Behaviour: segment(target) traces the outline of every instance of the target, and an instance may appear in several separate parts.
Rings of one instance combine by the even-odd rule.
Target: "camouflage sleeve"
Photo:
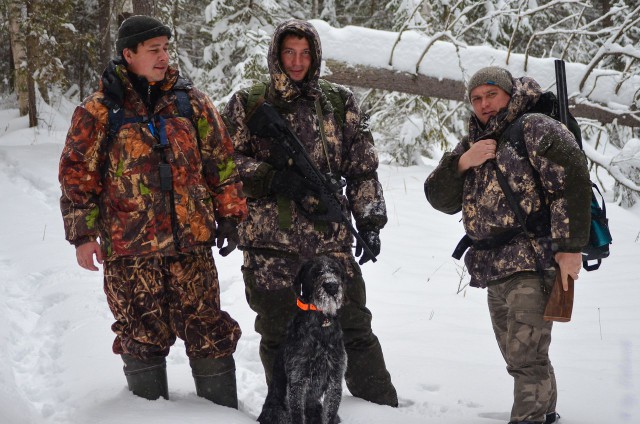
[[[381,184],[378,179],[377,170],[379,163],[377,154],[366,114],[362,113],[352,92],[340,86],[343,91],[342,96],[345,100],[345,119],[343,131],[343,161],[341,171],[347,182],[346,192],[350,207],[356,223],[358,230],[374,229],[378,230],[384,227],[387,222],[386,205]]]
[[[234,150],[232,141],[220,115],[209,97],[200,92],[196,91],[200,106],[196,119],[197,130],[200,138],[203,167],[205,178],[214,195],[214,201],[217,218],[232,218],[237,221],[243,220],[247,214],[246,200],[242,191],[242,184],[234,160]]]
[[[255,198],[263,197],[268,194],[269,177],[271,173],[272,167],[265,162],[255,159],[255,152],[251,142],[251,138],[250,133],[245,123],[246,115],[245,109],[249,92],[242,90],[235,93],[227,104],[223,112],[223,116],[233,142],[234,150],[234,159],[240,176],[243,182],[243,189],[245,194],[250,197]]]
[[[106,109],[102,120],[96,118],[89,110],[95,108],[97,102],[87,100],[75,109],[60,160],[59,167],[59,180],[62,192],[60,203],[66,238],[70,243],[76,246],[98,239],[99,220],[100,216],[98,202],[102,187],[101,175],[102,151],[99,146],[105,141]]]
[[[439,164],[426,179],[424,185],[424,190],[427,200],[435,209],[448,214],[454,214],[462,210],[463,190],[465,175],[458,172],[458,162],[461,155],[467,150],[468,142],[466,136],[454,149],[452,152],[445,153]]]
[[[550,207],[551,215],[551,232],[554,251],[569,252],[579,252],[588,242],[590,227],[591,184],[586,159],[584,154],[567,128],[557,121],[540,114],[532,114],[524,120],[524,138],[531,162],[538,173]]]

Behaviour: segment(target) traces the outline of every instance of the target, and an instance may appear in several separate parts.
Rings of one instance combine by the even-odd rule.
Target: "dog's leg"
[[[338,413],[339,406],[341,402],[342,390],[342,379],[338,380],[333,380],[329,382],[324,398],[324,402],[325,422],[328,424],[337,424],[341,422]]]
[[[305,423],[305,416],[306,394],[309,381],[305,377],[297,381],[289,381],[288,393],[289,405],[291,416],[291,422],[303,424]]]

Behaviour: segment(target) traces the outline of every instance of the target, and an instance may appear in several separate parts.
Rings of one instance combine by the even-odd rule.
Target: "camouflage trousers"
[[[522,272],[513,275],[502,282],[488,287],[488,303],[494,332],[501,352],[507,364],[507,370],[514,380],[514,399],[511,415],[511,421],[516,422],[527,421],[544,422],[546,413],[555,412],[557,396],[555,374],[548,355],[551,338],[552,323],[544,320],[543,315],[548,295],[543,293],[539,275],[534,272]],[[544,278],[546,286],[550,288],[554,277],[550,275]]]
[[[238,323],[220,308],[220,295],[217,271],[210,248],[200,248],[195,251],[172,257],[149,256],[145,257],[119,258],[105,262],[104,287],[108,304],[116,320],[111,329],[117,334],[113,344],[113,352],[117,354],[127,354],[139,359],[167,356],[177,336],[184,340],[188,358],[215,358],[226,357],[234,353],[241,332]]]
[[[347,386],[352,395],[381,405],[398,406],[397,394],[386,366],[381,346],[371,327],[372,315],[366,305],[366,290],[360,269],[351,252],[336,252],[327,254],[345,265],[348,278],[346,293],[347,300],[341,309],[339,314],[348,361],[345,377]],[[259,352],[268,384],[269,383],[276,354],[284,338],[289,321],[297,310],[296,295],[292,287],[295,275],[305,260],[298,256],[267,250],[252,250],[244,252],[243,276],[248,304],[257,314],[255,321],[255,329],[261,336]]]

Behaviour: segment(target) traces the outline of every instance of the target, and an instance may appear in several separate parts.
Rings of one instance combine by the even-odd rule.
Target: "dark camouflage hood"
[[[286,102],[290,102],[302,95],[315,99],[321,92],[318,81],[320,76],[320,66],[322,55],[320,39],[318,34],[314,27],[309,23],[305,21],[295,19],[291,19],[280,24],[275,31],[270,46],[268,56],[268,67],[271,78],[270,89],[276,92],[275,98],[283,99]],[[297,83],[290,79],[282,67],[280,60],[280,46],[284,37],[288,33],[293,33],[304,36],[308,41],[312,56],[312,62],[304,81]]]
[[[528,111],[536,104],[543,91],[538,83],[533,79],[529,77],[513,78],[513,88],[510,101],[506,108],[490,119],[484,127],[473,113],[469,121],[469,141],[475,141],[480,139],[491,138],[498,139],[507,126],[518,118],[519,116]]]

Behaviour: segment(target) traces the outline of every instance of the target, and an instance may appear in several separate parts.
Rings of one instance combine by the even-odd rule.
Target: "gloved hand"
[[[239,237],[236,223],[232,219],[226,218],[222,218],[218,220],[218,225],[216,231],[216,246],[219,250],[220,255],[224,257],[233,251],[237,246],[239,242]],[[224,244],[225,238],[227,242],[226,247]]]
[[[381,248],[381,242],[379,236],[379,230],[361,230],[359,234],[375,256],[379,255]],[[362,265],[367,262],[374,258],[368,255],[360,243],[358,242],[356,246],[355,256],[360,257],[359,264]]]
[[[320,200],[320,196],[319,189],[301,175],[291,169],[275,170],[270,183],[270,191],[281,194],[295,202],[305,214],[309,216],[315,213],[322,213],[326,212],[326,207]]]

